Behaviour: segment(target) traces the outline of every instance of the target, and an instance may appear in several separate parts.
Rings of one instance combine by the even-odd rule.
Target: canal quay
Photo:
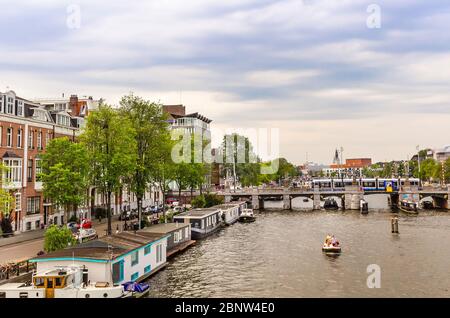
[[[295,210],[258,211],[256,222],[247,224],[237,223],[210,236],[170,261],[164,270],[159,272],[148,281],[151,289],[148,297],[450,297],[450,277],[447,272],[450,265],[450,250],[447,246],[450,239],[450,212],[438,210],[422,211],[416,216],[393,212],[387,205],[386,195],[371,196],[370,209],[366,216],[356,211],[315,211],[299,208]],[[341,242],[342,252],[339,256],[331,257],[321,252],[321,247],[326,234],[334,234]],[[367,267],[371,264],[378,264],[381,270],[381,288],[367,288]],[[392,216],[399,216],[399,234],[391,234],[391,220]],[[274,201],[271,207],[278,208]]]

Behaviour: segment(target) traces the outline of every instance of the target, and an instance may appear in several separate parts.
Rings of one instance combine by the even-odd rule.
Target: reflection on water
[[[151,287],[150,297],[450,297],[450,269],[450,212],[421,212],[419,216],[399,215],[399,235],[392,235],[390,221],[393,214],[387,210],[371,210],[368,215],[361,215],[355,211],[314,212],[292,211],[257,212],[257,221],[249,224],[237,223],[202,241],[170,261],[167,267],[149,280]],[[327,233],[333,233],[342,243],[342,255],[329,257],[322,252],[321,247]],[[369,289],[366,284],[367,268],[371,264],[378,264],[381,268],[381,289]]]

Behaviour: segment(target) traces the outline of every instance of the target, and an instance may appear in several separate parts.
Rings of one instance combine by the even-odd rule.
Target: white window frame
[[[6,146],[8,147],[12,147],[13,145],[13,129],[12,127],[8,127],[7,130],[7,135]]]
[[[17,116],[23,116],[24,114],[24,106],[23,101],[19,100],[18,99],[17,108]]]
[[[3,159],[3,161],[4,165],[9,168],[4,172],[4,174],[3,179],[7,181],[8,182],[22,182],[22,159],[14,158],[10,158],[12,159]]]
[[[38,131],[37,140],[37,147],[38,149],[42,149],[42,131]]]
[[[19,128],[17,132],[17,148],[22,148],[22,135],[23,129]]]

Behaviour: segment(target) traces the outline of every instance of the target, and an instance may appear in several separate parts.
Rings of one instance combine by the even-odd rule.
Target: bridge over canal
[[[253,209],[264,209],[264,200],[274,200],[283,201],[283,209],[292,209],[292,199],[299,197],[307,198],[313,201],[313,209],[320,209],[322,200],[323,201],[328,197],[336,197],[342,200],[342,207],[349,210],[354,209],[359,210],[360,202],[366,195],[381,194],[385,194],[390,196],[391,205],[397,205],[399,200],[406,199],[415,202],[419,202],[426,198],[431,198],[436,208],[446,209],[450,209],[450,187],[442,188],[422,188],[406,187],[402,190],[389,192],[383,191],[365,191],[360,188],[352,186],[353,187],[346,187],[345,190],[322,190],[316,189],[312,190],[297,188],[269,188],[247,189],[235,191],[218,191],[216,194],[224,197],[224,202],[230,202],[236,200],[245,200],[252,203]]]

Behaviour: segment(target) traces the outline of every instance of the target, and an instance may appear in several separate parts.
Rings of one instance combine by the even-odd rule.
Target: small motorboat
[[[340,244],[338,240],[334,238],[334,236],[327,235],[322,247],[322,251],[326,253],[332,253],[334,254],[341,253],[341,248]]]
[[[122,285],[124,288],[125,295],[123,296],[126,298],[140,298],[148,294],[150,289],[149,288],[149,284],[145,283],[140,283],[131,281],[129,282],[123,283]]]
[[[240,216],[239,217],[238,221],[244,223],[250,223],[255,221],[256,219],[256,218],[253,213],[253,210],[251,209],[243,209],[243,210]]]
[[[329,210],[337,210],[339,208],[338,204],[334,198],[327,198],[324,203],[324,209]]]

